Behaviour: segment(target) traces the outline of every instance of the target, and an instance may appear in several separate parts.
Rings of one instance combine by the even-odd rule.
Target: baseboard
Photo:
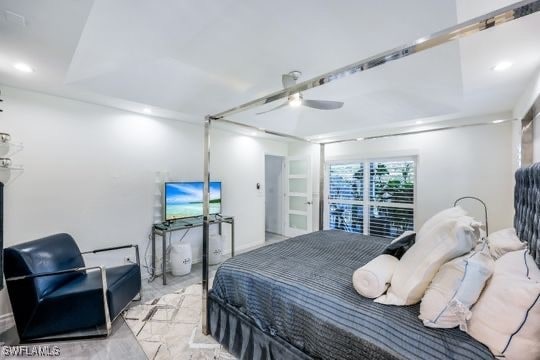
[[[7,331],[15,326],[15,322],[14,320],[13,313],[8,313],[0,316],[0,333],[3,333]]]
[[[265,241],[261,241],[259,242],[253,242],[240,247],[236,247],[235,249],[235,253],[238,254],[252,250],[259,247],[265,243]],[[200,256],[200,257],[192,259],[192,264],[202,263],[202,256]],[[146,280],[150,278],[150,276],[147,271],[144,271],[142,275],[142,279]],[[231,252],[229,248],[227,251],[222,254],[225,256],[230,256]],[[170,272],[170,265],[167,266],[167,271]],[[161,275],[160,269],[157,273],[158,276]]]
[[[240,247],[236,247],[235,249],[235,253],[238,254],[249,251],[255,249],[259,247],[265,243],[265,241],[261,241],[263,242],[253,242]],[[199,257],[195,259],[192,259],[192,263],[194,264],[202,262],[202,257]],[[227,251],[222,254],[225,256],[229,256],[231,255],[231,251],[229,248]]]

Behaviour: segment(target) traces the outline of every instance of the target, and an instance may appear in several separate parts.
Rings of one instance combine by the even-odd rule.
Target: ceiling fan
[[[320,110],[332,110],[341,108],[345,103],[337,101],[321,100],[314,100],[304,99],[302,93],[298,92],[289,96],[286,102],[278,106],[266,111],[255,113],[258,115],[266,113],[288,106],[294,107],[303,106],[312,108]],[[293,71],[282,75],[282,83],[284,88],[286,89],[295,85],[302,74],[300,71]]]

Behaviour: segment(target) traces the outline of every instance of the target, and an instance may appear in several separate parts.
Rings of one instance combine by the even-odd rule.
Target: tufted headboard
[[[540,174],[540,163],[536,163],[532,165],[518,170],[515,175],[516,183],[514,193],[514,206],[515,210],[514,225],[518,237],[523,241],[528,242],[528,249],[540,268]]]

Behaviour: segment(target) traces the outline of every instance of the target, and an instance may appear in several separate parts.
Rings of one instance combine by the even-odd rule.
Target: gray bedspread
[[[378,304],[357,294],[352,285],[352,272],[381,253],[389,241],[381,238],[365,236],[330,230],[304,235],[246,253],[224,262],[217,271],[213,285],[212,295],[249,316],[263,331],[274,336],[278,336],[314,358],[333,359],[489,359],[493,358],[488,349],[458,329],[427,329],[418,318],[419,305],[399,307]]]

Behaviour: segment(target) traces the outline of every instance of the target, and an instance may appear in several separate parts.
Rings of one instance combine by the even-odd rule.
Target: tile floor
[[[185,359],[200,359],[231,360],[236,359],[211,337],[202,335],[201,328],[201,293],[202,288],[200,284],[194,284],[146,303],[132,307],[124,316],[126,322],[136,337],[149,359],[161,360],[166,359],[180,360]]]
[[[123,318],[119,317],[114,323],[112,335],[107,338],[87,340],[56,342],[42,345],[56,345],[60,346],[60,353],[59,359],[87,359],[106,360],[114,358],[137,359],[146,359],[147,357],[144,351]],[[168,282],[166,286],[163,286],[160,278],[156,278],[153,282],[148,282],[147,279],[143,279],[143,296],[141,304],[174,292],[182,288],[186,288],[201,281],[202,264],[198,263],[193,265],[191,273],[188,275],[180,277],[168,276]],[[18,344],[18,339],[15,328],[12,328],[6,332],[0,334],[0,344]],[[287,238],[283,236],[266,232],[266,242],[260,246],[264,246],[285,240]],[[210,275],[212,278],[218,265],[210,266]],[[141,303],[134,302],[134,307]],[[246,250],[247,252],[259,246]],[[15,356],[9,359],[17,359]]]

